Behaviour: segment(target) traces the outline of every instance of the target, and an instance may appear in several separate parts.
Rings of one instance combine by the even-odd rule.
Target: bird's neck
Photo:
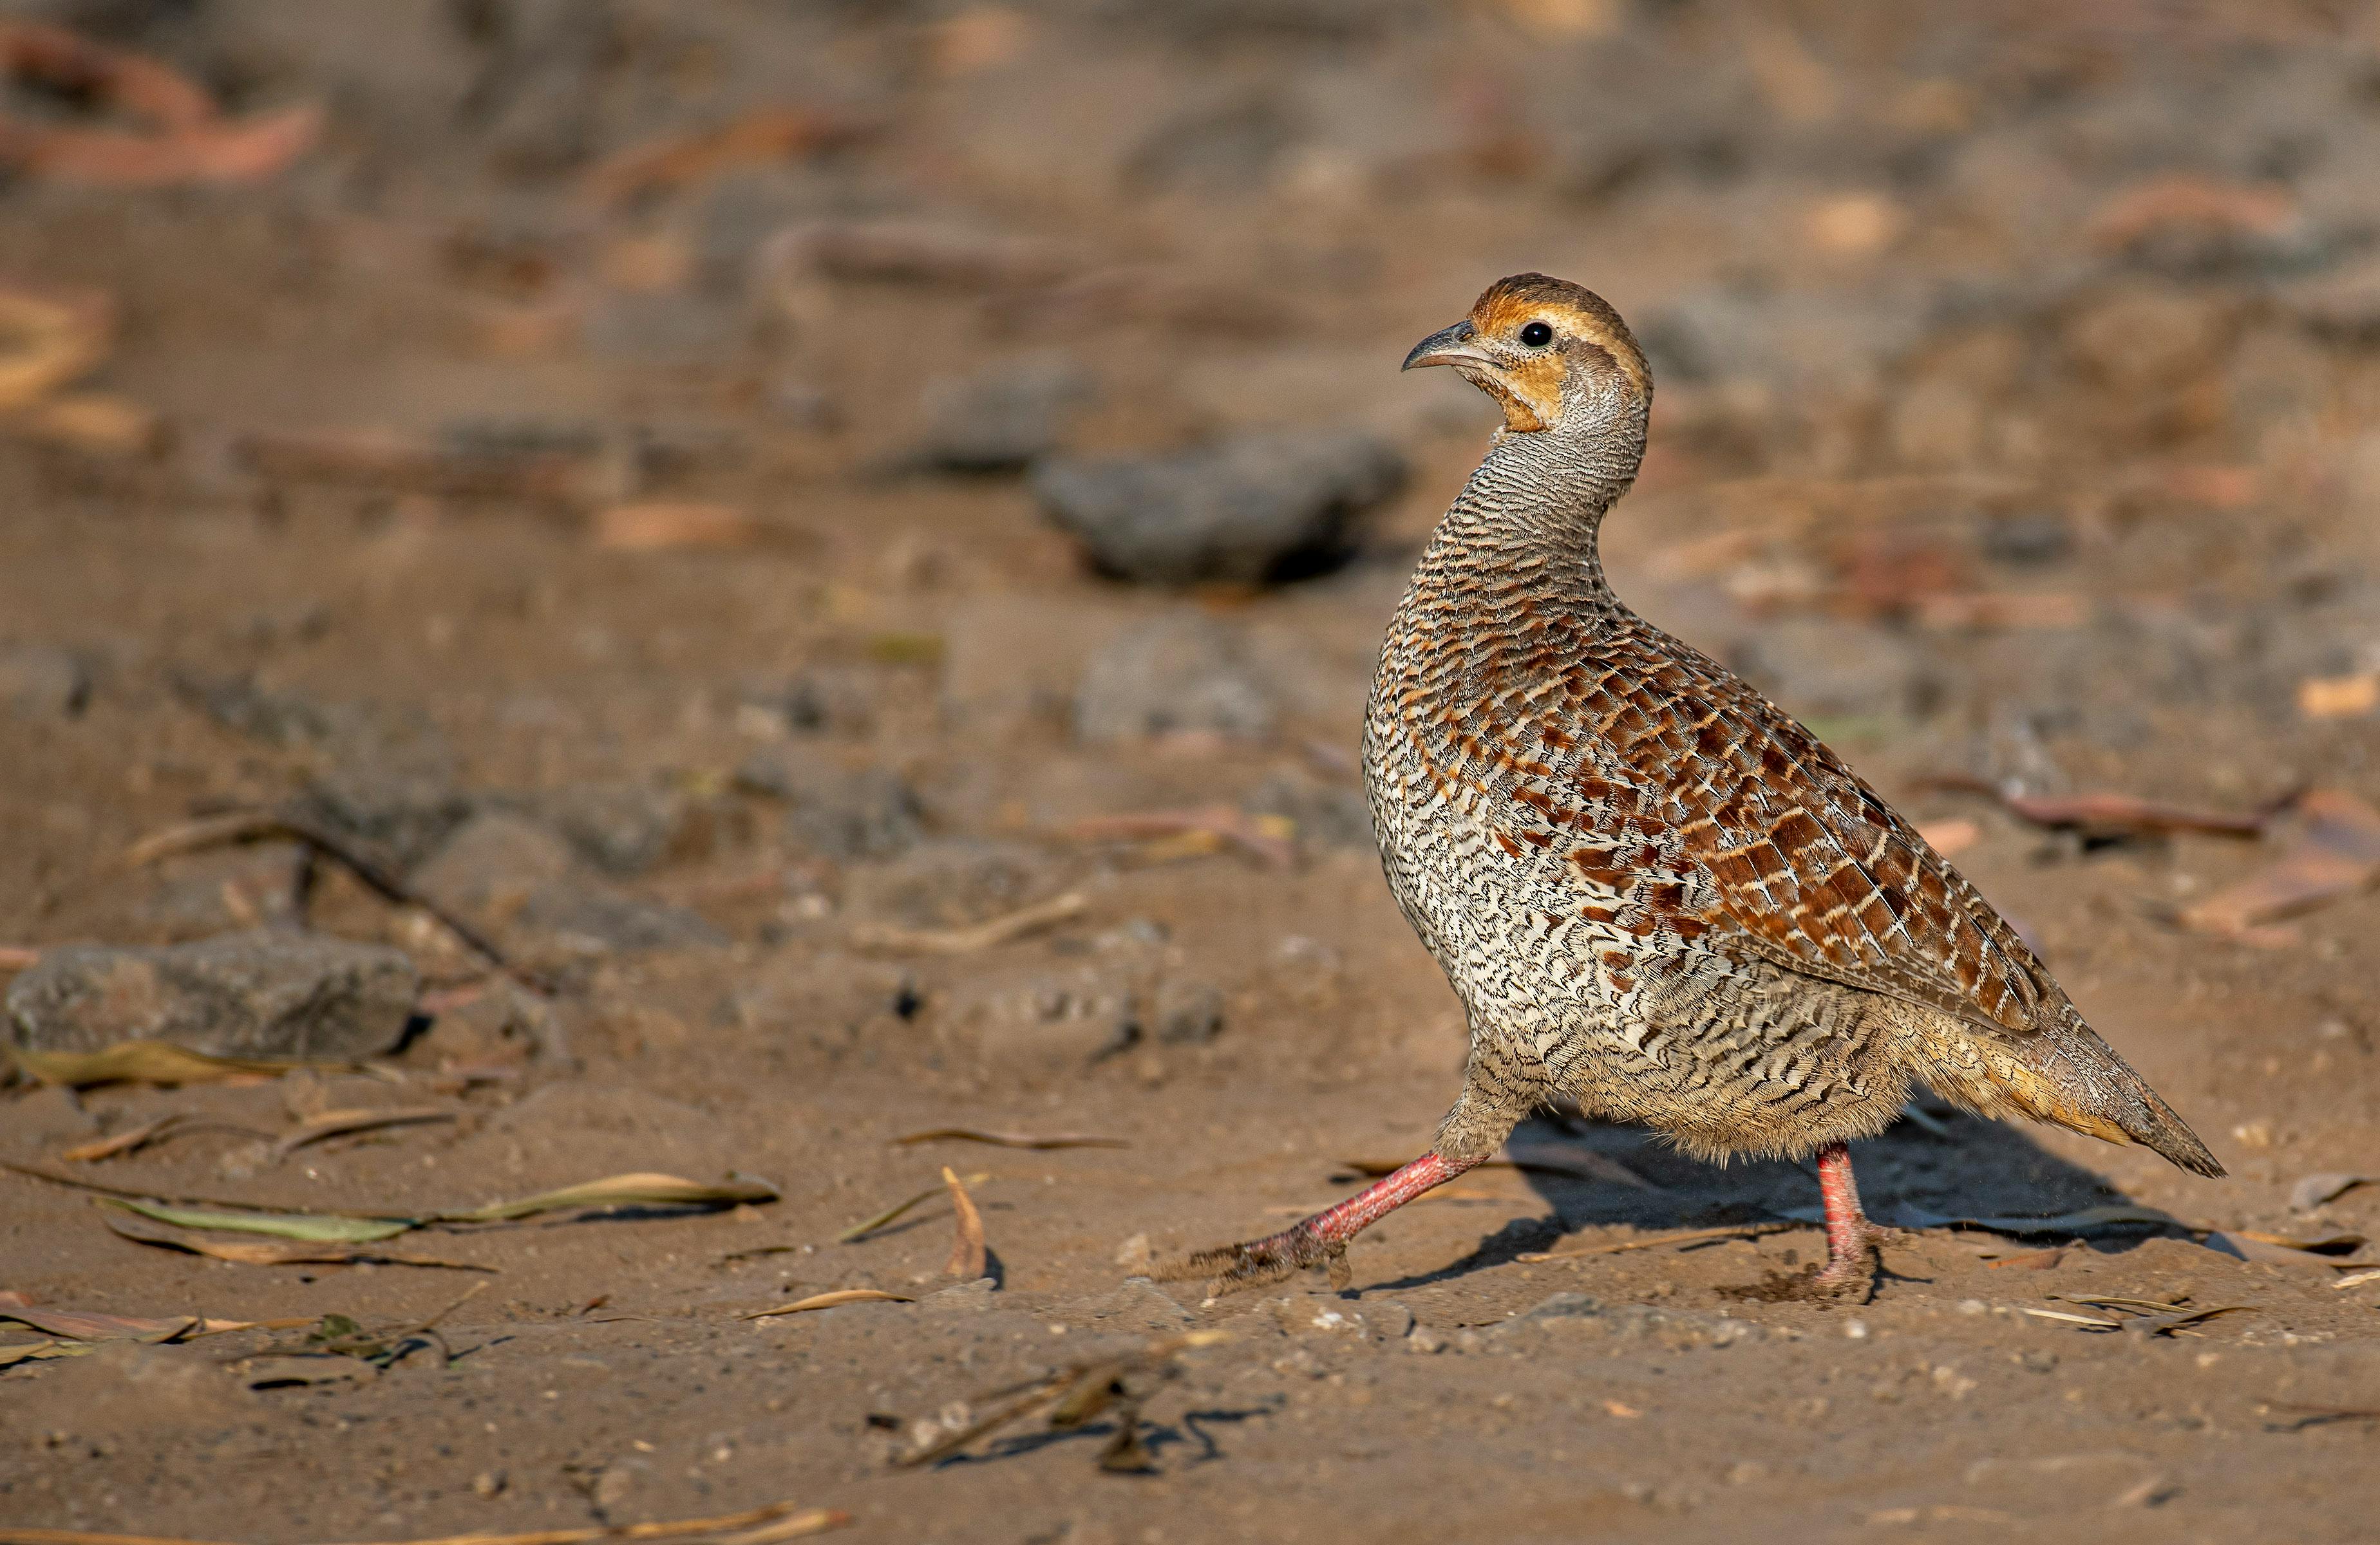
[[[1446,578],[1540,586],[1597,609],[1615,605],[1599,557],[1599,528],[1605,514],[1632,484],[1641,461],[1644,440],[1642,415],[1630,423],[1590,435],[1555,430],[1501,434],[1440,523],[1429,547],[1416,582],[1435,571]]]

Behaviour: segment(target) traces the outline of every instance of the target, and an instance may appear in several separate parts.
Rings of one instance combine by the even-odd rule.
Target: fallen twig
[[[1063,1369],[1046,1377],[983,1397],[1002,1402],[983,1417],[975,1417],[962,1402],[937,1422],[919,1422],[913,1430],[918,1446],[892,1461],[899,1467],[912,1467],[934,1463],[983,1436],[1039,1409],[1050,1408],[1049,1425],[1054,1431],[1077,1429],[1112,1409],[1117,1430],[1099,1456],[1102,1469],[1133,1470],[1148,1468],[1148,1454],[1138,1440],[1139,1409],[1157,1388],[1179,1376],[1179,1354],[1228,1340],[1227,1333],[1207,1330],[1160,1339],[1132,1352]]]
[[[861,924],[854,928],[850,938],[856,948],[904,953],[965,954],[998,947],[1071,920],[1087,909],[1087,900],[1080,892],[1070,892],[971,926],[942,929],[913,929],[883,924]]]
[[[2043,827],[2078,831],[2087,839],[2111,840],[2182,832],[2247,838],[2261,836],[2301,797],[2296,791],[2248,812],[2228,812],[2168,803],[2119,793],[2100,792],[2066,796],[2024,795],[1980,779],[1946,775],[1922,780],[1921,787],[1929,791],[1972,793],[1990,799],[2019,817]]]
[[[126,863],[140,868],[165,857],[218,847],[270,840],[294,840],[335,862],[384,900],[422,911],[495,969],[540,996],[552,996],[554,987],[536,972],[511,962],[496,944],[467,920],[409,885],[385,866],[313,820],[294,812],[263,810],[206,817],[154,833],[133,845],[126,853]]]
[[[895,1145],[909,1145],[936,1141],[963,1141],[1016,1149],[1032,1150],[1053,1150],[1075,1148],[1099,1148],[1121,1149],[1131,1146],[1127,1140],[1076,1134],[1039,1135],[999,1132],[967,1128],[941,1128],[903,1134],[891,1140]]]
[[[1185,810],[1139,813],[1085,818],[1060,828],[1059,836],[1079,841],[1140,841],[1199,835],[1238,848],[1271,868],[1288,868],[1295,859],[1293,842],[1269,827],[1264,817],[1253,817],[1235,807],[1219,804]]]

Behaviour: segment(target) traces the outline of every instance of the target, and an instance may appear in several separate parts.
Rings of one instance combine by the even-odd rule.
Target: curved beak
[[[1466,319],[1423,339],[1406,356],[1401,368],[1406,370],[1429,366],[1491,365],[1495,362],[1486,354],[1467,346],[1475,334],[1474,324]]]

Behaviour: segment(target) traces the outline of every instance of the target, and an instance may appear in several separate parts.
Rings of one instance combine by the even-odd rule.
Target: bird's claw
[[[1303,1269],[1315,1266],[1326,1267],[1333,1289],[1344,1289],[1353,1281],[1344,1241],[1329,1239],[1302,1225],[1273,1236],[1192,1252],[1159,1273],[1167,1278],[1208,1277],[1206,1294],[1211,1298],[1285,1280]]]

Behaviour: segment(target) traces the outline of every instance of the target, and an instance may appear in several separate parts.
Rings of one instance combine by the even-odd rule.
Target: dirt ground
[[[81,1189],[0,1173],[0,1287],[40,1308],[411,1329],[455,1304],[410,1356],[265,1388],[249,1357],[303,1326],[101,1350],[0,1370],[0,1525],[281,1544],[636,1525],[795,1502],[867,1541],[1980,1539],[2353,1541],[2380,1532],[2380,1286],[2348,1268],[2380,1259],[2380,1183],[2293,1207],[2306,1176],[2380,1175],[2380,900],[2349,884],[2300,916],[2225,928],[2200,906],[2287,859],[2298,816],[2257,837],[2053,831],[1994,797],[2114,793],[2251,814],[2307,788],[2380,803],[2380,17],[2365,4],[1742,6],[1691,0],[1062,0],[1011,4],[81,1],[29,10],[176,64],[241,115],[321,103],[320,138],[284,170],[216,186],[128,187],[26,170],[0,187],[0,283],[104,296],[114,338],[73,389],[154,417],[131,441],[18,412],[0,449],[0,947],[167,943],[277,924],[400,947],[425,978],[422,1021],[372,1068],[208,1084],[0,1090],[0,1159],[140,1195],[379,1213],[468,1208],[625,1171],[766,1180],[777,1201],[417,1230],[386,1251],[476,1266],[240,1263],[130,1243]],[[1822,1253],[1814,1176],[1787,1163],[1694,1164],[1637,1131],[1548,1113],[1487,1168],[1363,1235],[1345,1294],[1312,1279],[1208,1302],[1198,1283],[1132,1280],[1155,1252],[1267,1232],[1424,1148],[1460,1077],[1459,1008],[1382,885],[1353,759],[1374,649],[1415,556],[1495,419],[1448,371],[1399,378],[1402,351],[1517,269],[1588,283],[1638,327],[1659,381],[1647,470],[1606,535],[1621,594],[1811,721],[2023,926],[2083,1010],[2230,1167],[2204,1181],[2138,1151],[1925,1107],[1853,1155],[1873,1211],[1912,1224],[1864,1307],[1769,1291]],[[937,468],[936,383],[1047,368],[1076,372],[1061,453],[1154,453],[1245,429],[1370,429],[1411,464],[1343,566],[1278,586],[1169,590],[1095,575],[1019,474]],[[133,842],[199,815],[298,803],[491,931],[551,992],[507,982],[433,921],[275,841],[131,863]],[[1062,1431],[1035,1417],[918,1468],[890,1462],[1008,1387],[1148,1346],[1137,1471],[1102,1470],[1115,1413]],[[953,1276],[946,1197],[838,1243],[950,1165],[981,1206],[989,1283]],[[1103,739],[1082,708],[1094,677],[1135,713],[1194,691],[1235,710]],[[432,1106],[442,1118],[285,1149],[270,1140],[323,1111]],[[2122,1204],[2179,1220],[2009,1233],[1938,1225]],[[204,1120],[122,1157],[59,1155],[175,1112]],[[1112,1141],[1038,1150],[907,1135],[948,1129]],[[79,123],[88,100],[17,88],[20,117]],[[1156,629],[1199,641],[1172,676],[1128,646]],[[751,1316],[844,1287],[912,1298]]]

